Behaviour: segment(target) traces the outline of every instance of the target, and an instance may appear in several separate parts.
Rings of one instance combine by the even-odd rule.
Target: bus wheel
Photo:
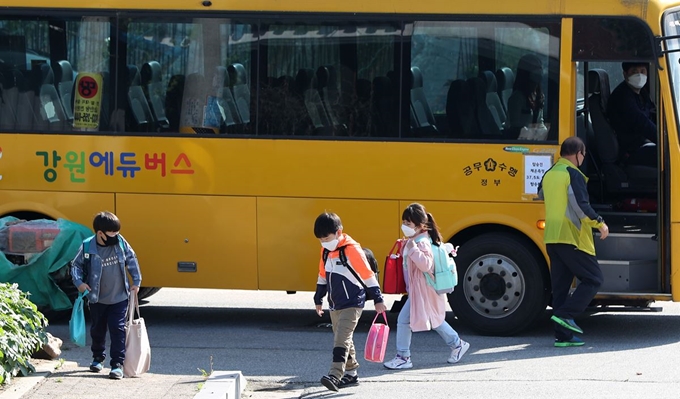
[[[494,233],[473,238],[460,248],[456,260],[459,283],[454,292],[449,295],[449,302],[458,319],[478,333],[486,335],[513,335],[531,326],[536,320],[545,311],[549,297],[549,277],[545,263],[539,252],[529,246],[529,241],[522,239],[510,234]]]
[[[138,294],[138,299],[144,299],[149,297],[153,295],[158,292],[161,288],[162,287],[140,287]]]

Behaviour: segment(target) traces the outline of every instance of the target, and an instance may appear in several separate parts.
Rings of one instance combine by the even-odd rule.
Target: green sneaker
[[[556,339],[554,343],[555,348],[556,347],[571,347],[582,346],[586,343],[577,337],[573,336],[569,341],[564,341]]]
[[[554,315],[550,317],[552,321],[574,332],[581,334],[583,333],[583,330],[575,323],[573,319],[568,319],[562,318]]]

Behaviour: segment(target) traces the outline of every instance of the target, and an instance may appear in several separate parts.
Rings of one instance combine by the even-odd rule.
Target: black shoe
[[[338,385],[340,385],[340,381],[337,377],[330,375],[326,375],[322,377],[320,381],[322,385],[323,385],[328,389],[337,392],[338,390]]]
[[[339,388],[343,388],[349,386],[358,384],[358,376],[356,375],[353,376],[348,374],[345,374],[342,378],[337,386]]]

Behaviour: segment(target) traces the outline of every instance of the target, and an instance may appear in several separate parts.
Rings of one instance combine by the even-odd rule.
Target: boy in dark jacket
[[[105,358],[105,345],[107,325],[111,341],[110,353],[111,357],[109,379],[123,379],[122,369],[125,356],[125,326],[129,295],[137,295],[141,282],[141,275],[135,252],[120,234],[120,221],[112,212],[99,212],[93,221],[94,236],[87,238],[72,263],[71,271],[73,282],[80,292],[89,291],[87,295],[92,322],[91,331],[93,360],[89,371],[101,372]],[[128,272],[132,279],[132,287],[128,282]]]
[[[362,312],[368,291],[374,301],[376,313],[385,312],[386,310],[377,280],[367,261],[365,254],[360,245],[349,236],[341,232],[343,228],[339,217],[333,213],[324,212],[315,220],[314,234],[320,241],[322,247],[316,293],[314,299],[317,315],[323,316],[322,303],[323,297],[328,293],[330,314],[334,336],[333,358],[329,373],[321,378],[321,383],[330,390],[336,391],[340,388],[358,383],[357,371],[358,365],[353,338],[353,334]],[[347,264],[343,264],[343,257]]]

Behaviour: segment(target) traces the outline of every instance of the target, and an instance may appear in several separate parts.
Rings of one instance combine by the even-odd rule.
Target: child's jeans
[[[362,308],[353,307],[344,309],[330,311],[330,315],[334,337],[333,359],[330,369],[329,374],[341,379],[346,371],[356,370],[359,366],[356,357],[356,352],[353,340],[353,334],[363,310]]]
[[[92,344],[91,348],[94,359],[103,362],[106,357],[105,352],[106,346],[106,332],[108,327],[111,343],[110,351],[111,359],[110,364],[112,368],[118,367],[122,367],[125,356],[125,324],[127,315],[128,299],[112,305],[93,303],[89,305],[92,323],[91,330]]]
[[[412,331],[410,327],[410,299],[407,299],[400,312],[397,321],[397,325],[396,342],[397,352],[401,357],[406,358],[411,357],[410,348],[412,335]],[[441,325],[434,329],[443,339],[450,348],[454,348],[459,345],[460,341],[459,335],[457,333],[445,320]]]

